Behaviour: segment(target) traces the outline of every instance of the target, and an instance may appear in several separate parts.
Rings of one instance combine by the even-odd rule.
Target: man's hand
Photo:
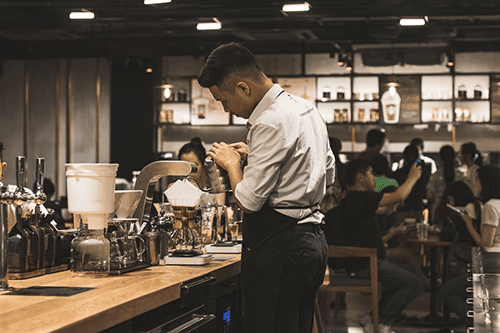
[[[247,159],[248,151],[248,145],[242,142],[236,142],[238,143],[233,143],[228,146],[232,147],[240,154],[241,158],[241,159],[245,160]]]
[[[419,179],[421,175],[422,171],[422,167],[415,162],[411,167],[408,175],[408,179],[414,179],[415,181]]]
[[[237,165],[239,168],[241,158],[240,154],[235,148],[230,146],[223,142],[218,143],[216,141],[212,146],[206,154],[211,157],[216,163],[224,169],[227,170],[232,167]]]

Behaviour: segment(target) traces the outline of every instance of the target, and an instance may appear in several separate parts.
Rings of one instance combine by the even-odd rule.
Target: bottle
[[[329,87],[327,86],[323,88],[322,93],[323,97],[322,95],[322,101],[327,101],[331,99],[331,91]]]
[[[382,96],[381,100],[382,104],[384,120],[385,123],[398,123],[399,121],[400,108],[401,98],[394,86],[391,86]]]
[[[345,91],[344,87],[340,86],[337,89],[337,100],[344,100],[345,98]]]
[[[87,225],[80,222],[80,231],[75,239],[71,243],[71,270],[75,275],[80,276],[92,277],[96,278],[108,276],[110,271],[110,246],[109,241],[105,238],[103,229],[88,229]]]
[[[448,108],[444,107],[442,109],[442,121],[448,121],[449,119],[449,115]]]
[[[465,85],[463,84],[461,84],[458,88],[458,98],[459,100],[463,100],[467,99],[467,90]]]
[[[8,268],[10,272],[20,273],[29,272],[29,249],[31,245],[30,240],[30,230],[27,225],[28,221],[22,218],[22,209],[19,205],[16,209],[16,214],[17,222],[8,234],[8,246],[9,250],[8,261],[9,261]]]
[[[365,117],[365,110],[364,108],[360,108],[358,111],[358,121],[362,122],[366,122]]]
[[[482,88],[478,83],[474,88],[474,98],[477,99],[481,99],[482,97]]]
[[[439,114],[437,106],[436,108],[435,106],[432,110],[432,121],[437,122],[438,120],[438,116]]]

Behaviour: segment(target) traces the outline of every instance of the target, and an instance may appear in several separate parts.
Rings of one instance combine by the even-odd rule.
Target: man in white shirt
[[[301,98],[289,94],[273,83],[260,69],[250,51],[239,44],[231,43],[216,48],[209,57],[198,78],[199,85],[209,88],[215,99],[221,102],[225,110],[248,120],[247,144],[239,143],[229,145],[223,142],[214,144],[207,154],[228,172],[235,198],[244,212],[241,280],[243,300],[244,327],[246,333],[266,332],[311,333],[316,292],[323,279],[327,258],[327,244],[320,226],[324,217],[319,210],[319,205],[326,192],[326,188],[334,183],[334,157],[329,145],[327,129],[323,120],[315,106]],[[240,159],[246,159],[247,163],[243,173],[240,167]]]
[[[416,146],[419,151],[419,157],[424,163],[429,164],[430,164],[431,168],[431,174],[434,174],[437,170],[437,166],[435,161],[431,158],[423,154],[424,147],[424,143],[422,139],[417,137],[411,140],[410,143],[411,146]],[[399,160],[399,168],[401,168],[402,167],[404,163],[404,159]]]

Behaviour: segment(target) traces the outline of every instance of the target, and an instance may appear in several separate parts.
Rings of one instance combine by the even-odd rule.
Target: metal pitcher
[[[204,166],[207,186],[208,187],[207,191],[214,194],[221,193],[231,190],[231,186],[229,177],[227,171],[218,165],[216,163],[211,157],[207,157],[204,162]]]

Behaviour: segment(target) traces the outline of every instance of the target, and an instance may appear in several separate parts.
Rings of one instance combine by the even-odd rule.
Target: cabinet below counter
[[[73,277],[72,272],[66,271],[24,280],[11,280],[8,285],[16,290],[13,292],[0,292],[0,331],[12,333],[47,332],[67,332],[76,333],[101,332],[170,303],[177,301],[181,298],[181,287],[183,283],[208,275],[213,278],[214,284],[239,276],[240,270],[240,254],[230,255],[217,255],[217,259],[230,258],[226,260],[214,260],[205,266],[154,266],[121,275],[113,275],[103,278],[95,278]],[[78,291],[80,287],[89,289],[71,296],[36,295],[23,295],[25,291],[30,291],[34,287],[67,287],[58,289]]]

